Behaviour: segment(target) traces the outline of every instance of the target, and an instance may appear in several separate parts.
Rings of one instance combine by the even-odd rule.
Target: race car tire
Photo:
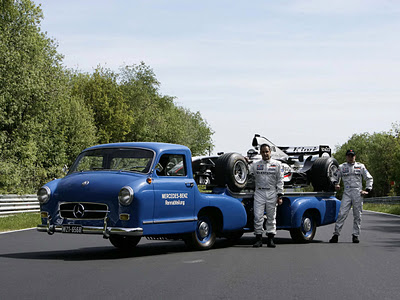
[[[112,245],[122,250],[130,250],[134,249],[139,242],[141,238],[140,236],[130,236],[114,235],[110,235],[109,239]]]
[[[244,157],[237,153],[227,153],[220,156],[216,162],[215,173],[217,186],[224,187],[227,185],[229,189],[235,192],[238,192],[245,188],[247,183],[249,170],[248,169],[248,165]]]
[[[316,231],[316,220],[313,214],[309,213],[310,212],[305,212],[302,218],[301,224],[299,228],[294,228],[290,229],[290,234],[293,241],[297,243],[306,243],[312,241],[315,235]]]
[[[338,180],[335,174],[337,170],[339,165],[336,159],[331,157],[320,157],[314,161],[312,166],[310,175],[311,179],[311,183],[314,188],[314,192],[319,192],[323,191],[327,192],[331,192],[335,191],[334,182]]]

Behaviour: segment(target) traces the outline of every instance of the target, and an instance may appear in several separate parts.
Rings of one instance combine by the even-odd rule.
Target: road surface
[[[149,241],[142,239],[136,249],[130,253],[121,252],[100,236],[64,234],[49,235],[32,230],[0,234],[0,286],[2,299],[191,299],[366,299],[400,299],[400,217],[364,211],[360,244],[352,244],[351,239],[352,215],[347,219],[338,244],[328,244],[334,225],[319,227],[313,242],[308,244],[293,244],[287,231],[278,231],[276,238],[277,248],[252,248],[255,236],[246,233],[235,246],[231,246],[223,239],[218,240],[214,249],[207,251],[188,251],[182,241]]]

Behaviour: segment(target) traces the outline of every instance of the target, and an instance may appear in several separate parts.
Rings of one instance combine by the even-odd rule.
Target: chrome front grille
[[[89,220],[101,219],[105,219],[109,211],[106,204],[97,203],[75,202],[71,202],[65,203],[60,204],[60,214],[62,218],[71,219],[80,219],[84,220],[91,219]]]

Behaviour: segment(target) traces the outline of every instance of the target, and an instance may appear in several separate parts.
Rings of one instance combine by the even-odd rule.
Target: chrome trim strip
[[[143,228],[137,227],[139,228],[129,228],[111,227],[107,227],[107,233],[113,235],[113,234],[118,235],[138,236],[142,236],[143,234]],[[57,232],[62,233],[62,225],[49,225],[49,228],[47,225],[39,224],[36,229],[40,232]],[[104,228],[102,227],[86,226],[82,226],[83,228],[83,234],[104,234]],[[67,224],[70,225],[74,225],[72,224]]]
[[[143,221],[143,223],[144,225],[149,224],[157,224],[170,223],[174,223],[189,222],[196,221],[199,219],[197,218],[191,218],[189,219],[168,219],[164,220],[148,221]]]

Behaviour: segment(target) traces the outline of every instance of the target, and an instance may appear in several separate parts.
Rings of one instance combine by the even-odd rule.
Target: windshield
[[[83,152],[78,157],[71,169],[69,173],[87,171],[103,170],[124,171],[129,171],[143,173],[148,173],[152,164],[154,152],[150,150],[135,148],[102,148]]]

